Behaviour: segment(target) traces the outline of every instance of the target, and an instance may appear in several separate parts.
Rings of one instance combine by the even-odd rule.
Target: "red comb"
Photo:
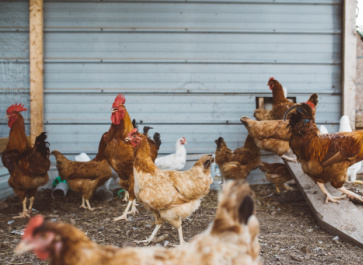
[[[7,113],[7,114],[11,114],[13,112],[18,112],[25,111],[28,109],[24,108],[24,105],[20,103],[18,104],[14,104],[9,107],[8,106]]]
[[[308,101],[304,103],[308,104],[313,110],[315,107],[314,103],[313,103],[309,101]]]
[[[118,107],[120,105],[125,103],[126,101],[126,100],[123,94],[119,94],[115,99],[113,105],[113,107]]]
[[[269,80],[270,81],[274,80],[274,77],[270,77]]]
[[[138,131],[137,128],[135,128],[131,131],[130,132],[128,135],[130,136]]]
[[[44,217],[41,215],[37,215],[30,219],[30,220],[24,231],[23,239],[31,237],[34,230],[36,228],[40,226],[44,223]]]

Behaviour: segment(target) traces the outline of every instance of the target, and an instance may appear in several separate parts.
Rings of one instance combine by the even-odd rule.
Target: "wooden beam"
[[[338,236],[342,239],[353,243],[363,248],[363,206],[354,204],[348,200],[341,200],[339,204],[330,202],[325,204],[325,196],[314,181],[302,171],[300,163],[285,162],[290,172],[294,178],[299,188],[317,221],[322,228],[334,236]],[[329,193],[334,196],[341,196],[341,192],[334,188],[329,184],[324,184]]]
[[[357,0],[347,0],[343,1],[344,5],[343,20],[343,58],[342,81],[343,95],[342,114],[349,116],[352,129],[355,129],[355,101],[356,89],[355,85],[356,73],[356,33],[356,14]]]
[[[43,70],[44,66],[43,53],[43,0],[29,0],[29,18],[30,60],[30,114],[31,144],[35,143],[35,139],[44,129],[44,112],[43,89]]]

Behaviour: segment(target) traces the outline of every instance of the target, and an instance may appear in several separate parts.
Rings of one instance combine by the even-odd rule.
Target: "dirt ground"
[[[343,242],[322,230],[318,225],[299,191],[295,186],[295,191],[285,191],[278,195],[272,185],[254,185],[252,187],[256,194],[257,216],[261,226],[260,240],[261,248],[261,255],[265,264],[363,264],[363,253],[362,248]],[[126,205],[121,198],[115,197],[112,201],[106,202],[99,201],[95,198],[91,199],[91,206],[100,207],[93,212],[78,208],[81,202],[81,196],[71,191],[63,201],[53,201],[50,196],[50,190],[43,190],[37,194],[34,206],[36,213],[40,213],[53,220],[71,223],[84,231],[93,240],[100,244],[110,244],[118,246],[138,246],[133,240],[144,240],[151,234],[153,226],[153,216],[140,205],[138,206],[139,214],[130,217],[130,221],[123,221],[113,222],[113,218],[121,214]],[[0,264],[46,264],[35,257],[32,253],[14,257],[13,251],[21,237],[18,233],[22,231],[28,220],[11,218],[21,212],[21,202],[16,196],[6,200],[7,208],[0,210]],[[186,241],[208,227],[214,216],[217,203],[217,191],[211,191],[209,195],[203,199],[201,206],[194,214],[183,223],[183,230]],[[157,237],[162,240],[156,244],[167,246],[179,243],[177,229],[172,228],[169,224],[165,224],[159,231]]]

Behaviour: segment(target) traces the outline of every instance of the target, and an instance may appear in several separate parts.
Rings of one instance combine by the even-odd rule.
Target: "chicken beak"
[[[17,246],[15,250],[14,251],[15,255],[20,255],[28,251],[32,250],[35,246],[36,245],[30,242],[28,241],[30,240],[22,240]]]
[[[131,141],[131,138],[127,137],[125,138],[125,142],[127,142]]]
[[[116,108],[111,108],[112,113],[116,112],[118,109]]]
[[[11,118],[9,117],[11,116],[6,114],[5,117],[7,119]]]

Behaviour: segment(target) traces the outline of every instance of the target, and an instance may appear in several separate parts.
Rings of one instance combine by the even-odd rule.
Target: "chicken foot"
[[[128,212],[129,214],[129,210],[131,206],[135,200],[131,201],[130,199],[129,201],[126,208],[121,216],[120,216],[116,218],[115,217],[113,221],[118,221],[122,219],[127,220],[128,220],[127,217]]]
[[[151,235],[148,239],[139,241],[134,241],[137,243],[146,243],[147,246],[154,238],[161,226],[161,224],[157,224],[159,225],[156,225]]]
[[[132,202],[131,209],[127,214],[132,214],[135,215],[133,214],[138,213],[138,210],[136,209],[137,203],[136,205],[136,200],[135,198]]]
[[[354,201],[355,200],[357,200],[363,203],[363,197],[351,191],[346,189],[345,187],[342,187],[337,189],[339,190],[343,193],[350,199]]]
[[[19,214],[19,216],[12,217],[15,219],[19,218],[23,218],[30,217],[30,215],[28,213],[26,205],[27,201],[27,200],[26,196],[22,202],[23,210],[23,212]],[[33,199],[35,198],[33,197],[32,197]]]
[[[91,211],[92,211],[95,209],[91,207],[88,199],[87,201],[82,195],[82,203],[80,207],[81,208],[87,209]]]
[[[292,158],[288,156],[284,155],[282,155],[281,158],[287,161],[297,163],[297,159],[296,158]]]
[[[346,197],[348,196],[334,197],[326,190],[326,189],[324,185],[324,183],[317,182],[317,184],[326,197],[326,199],[325,203],[328,203],[330,201],[335,203],[339,203],[339,200],[344,199],[348,198]]]

